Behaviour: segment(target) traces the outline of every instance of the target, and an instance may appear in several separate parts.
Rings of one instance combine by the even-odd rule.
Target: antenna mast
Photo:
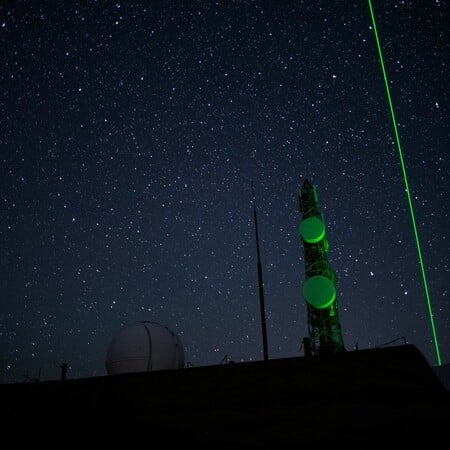
[[[259,240],[258,227],[256,207],[255,194],[253,183],[251,184],[252,192],[252,197],[254,217],[255,229],[255,233],[257,256],[257,262],[258,278],[259,290],[260,310],[262,331],[264,360],[267,361],[268,359],[268,349],[267,338],[266,319],[265,312],[264,293],[262,275],[262,268],[260,254]]]

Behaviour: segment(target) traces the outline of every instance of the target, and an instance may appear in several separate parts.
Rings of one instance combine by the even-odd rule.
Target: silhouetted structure
[[[143,443],[157,449],[182,448],[323,448],[343,445],[347,448],[403,448],[407,445],[441,443],[448,440],[448,419],[450,415],[450,400],[449,395],[421,353],[412,344],[307,357],[301,357],[125,374],[81,379],[0,385],[2,436],[5,442],[13,442],[15,449],[32,441],[34,446],[41,444],[47,449],[65,442],[79,446],[94,445],[129,448]]]
[[[299,229],[299,233],[303,243],[305,259],[305,282],[303,286],[303,295],[307,303],[308,319],[308,328],[312,355],[327,354],[345,351],[338,314],[338,303],[336,291],[337,275],[328,262],[328,254],[329,246],[325,226],[324,216],[320,210],[316,187],[305,179],[299,194],[299,206],[302,217]]]
[[[61,369],[61,379],[62,381],[66,380],[67,376],[68,363],[64,363],[66,362],[62,363],[60,367]]]
[[[255,235],[257,255],[258,284],[259,288],[260,312],[262,332],[263,344],[263,350],[264,360],[267,361],[268,359],[268,346],[267,337],[266,318],[265,311],[264,288],[262,274],[262,267],[260,253],[259,238],[257,217],[256,206],[255,194],[254,189],[252,183],[253,207],[254,217],[255,231]]]

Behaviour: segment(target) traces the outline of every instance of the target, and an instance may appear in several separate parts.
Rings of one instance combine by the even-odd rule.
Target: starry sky
[[[105,358],[110,339],[125,325],[144,320],[159,322],[174,331],[183,343],[187,363],[196,366],[219,364],[224,358],[236,361],[263,360],[251,183],[255,186],[264,282],[269,358],[302,356],[301,341],[307,334],[307,309],[301,293],[304,276],[303,248],[299,236],[298,191],[305,177],[316,184],[330,242],[329,262],[338,275],[339,313],[346,350],[376,347],[395,340],[416,345],[432,366],[437,363],[426,299],[407,198],[367,1],[117,1],[4,1],[0,7],[0,176],[1,210],[0,233],[0,382],[58,379],[62,362],[69,363],[68,378],[106,375]],[[450,362],[449,245],[449,172],[450,124],[448,1],[373,1],[401,140],[443,364]]]

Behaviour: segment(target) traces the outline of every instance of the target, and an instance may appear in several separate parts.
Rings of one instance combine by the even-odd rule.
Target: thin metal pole
[[[254,212],[255,234],[256,239],[257,259],[258,278],[260,307],[261,321],[263,342],[263,346],[264,360],[267,361],[268,359],[268,352],[267,335],[266,322],[265,309],[264,294],[262,274],[262,268],[260,254],[259,239],[256,206],[254,186],[253,188],[253,182],[252,182],[253,208]]]

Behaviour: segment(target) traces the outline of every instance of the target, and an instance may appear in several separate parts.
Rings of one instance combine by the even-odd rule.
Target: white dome
[[[106,358],[106,367],[108,375],[120,374],[134,372],[140,372],[160,370],[176,369],[184,367],[184,352],[182,344],[179,338],[170,330],[166,327],[154,322],[145,321],[129,325],[123,328],[113,339],[108,348]]]

